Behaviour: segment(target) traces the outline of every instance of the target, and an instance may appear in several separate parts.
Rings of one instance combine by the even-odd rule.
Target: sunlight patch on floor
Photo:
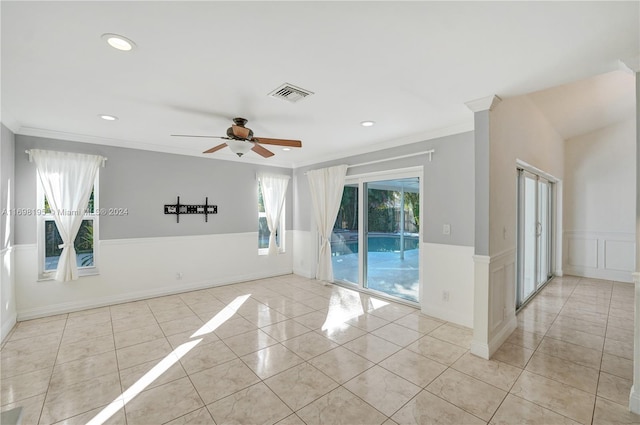
[[[192,340],[180,345],[165,357],[149,371],[87,423],[87,425],[102,425],[127,404],[176,363],[185,355],[202,341],[202,337],[201,339]],[[236,298],[217,314],[193,334],[190,338],[194,338],[208,334],[212,332],[236,314],[237,311],[250,296],[252,294],[247,294]]]

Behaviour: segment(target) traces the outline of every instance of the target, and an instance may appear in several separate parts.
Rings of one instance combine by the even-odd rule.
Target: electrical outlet
[[[181,272],[177,272],[176,275],[176,280],[181,280],[183,277],[183,273]]]
[[[442,293],[442,301],[447,302],[449,301],[449,298],[450,294],[448,290],[444,290]]]
[[[451,227],[450,224],[444,224],[443,227],[443,231],[442,231],[444,235],[450,235],[451,231]]]

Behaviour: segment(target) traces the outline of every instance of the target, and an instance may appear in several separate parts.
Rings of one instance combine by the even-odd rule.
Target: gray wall
[[[151,237],[181,236],[207,234],[257,232],[257,187],[256,172],[263,171],[292,175],[291,169],[187,156],[18,135],[16,139],[15,167],[16,185],[16,206],[20,208],[36,208],[36,165],[29,162],[25,150],[33,148],[103,155],[108,158],[105,167],[100,169],[99,201],[101,208],[127,208],[128,216],[103,216],[100,220],[100,240]],[[178,225],[175,216],[163,214],[163,204],[174,204],[178,195],[182,204],[203,204],[206,196],[210,204],[218,205],[218,214],[210,216],[206,224],[202,215],[182,216]],[[18,217],[16,221],[16,244],[36,244],[36,217]],[[290,182],[287,195],[286,228],[291,230],[292,222],[293,186]]]
[[[5,249],[14,244],[14,225],[13,220],[10,220],[10,225],[7,229],[7,220],[9,216],[1,213],[7,209],[15,207],[15,205],[9,197],[15,196],[14,185],[14,162],[15,136],[9,129],[0,123],[0,219],[0,249]]]
[[[295,169],[294,174],[294,189],[295,203],[293,229],[310,231],[312,210],[308,182],[304,173],[309,170],[341,164],[357,164],[431,149],[435,149],[432,162],[428,162],[428,155],[423,155],[378,163],[366,166],[349,168],[347,175],[352,175],[424,165],[423,194],[424,198],[421,216],[425,242],[470,246],[474,246],[474,132],[468,132],[435,139],[336,160]],[[442,226],[447,223],[451,225],[451,235],[442,235]]]
[[[489,110],[474,112],[475,146],[475,255],[489,255],[489,222],[490,210],[489,206],[490,196],[490,139]]]

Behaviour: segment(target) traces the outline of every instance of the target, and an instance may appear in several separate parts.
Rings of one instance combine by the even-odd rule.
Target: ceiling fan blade
[[[170,136],[175,137],[187,137],[206,138],[214,138],[225,139],[229,139],[228,137],[220,136],[214,136],[196,135],[187,135],[177,134],[173,135],[173,134]]]
[[[207,150],[202,153],[208,154],[206,153],[212,153],[221,149],[228,146],[227,143],[223,143],[219,145],[218,145]]]
[[[274,153],[263,147],[255,143],[252,149],[252,150],[263,157],[267,158],[272,156],[275,154]]]
[[[302,147],[301,141],[297,140],[276,139],[259,137],[253,137],[252,141],[263,144],[277,145],[281,146],[294,147]]]
[[[232,125],[233,133],[236,136],[245,139],[249,136],[250,132],[250,130],[244,127],[239,126],[235,125]]]

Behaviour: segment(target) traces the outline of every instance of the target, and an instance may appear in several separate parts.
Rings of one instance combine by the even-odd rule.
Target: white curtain
[[[268,255],[276,255],[278,251],[278,247],[276,243],[276,233],[279,224],[288,184],[290,176],[286,175],[278,175],[262,173],[258,175],[261,188],[267,223],[270,233]]]
[[[102,156],[31,149],[30,154],[37,167],[37,172],[43,187],[63,244],[58,247],[62,249],[55,276],[55,280],[64,282],[78,279],[74,242],[83,220],[84,211],[87,207],[97,171],[104,159]]]
[[[343,191],[345,178],[348,166],[346,165],[341,165],[307,172],[313,207],[314,214],[320,239],[320,248],[316,278],[317,280],[333,281],[333,274],[331,258],[331,249],[330,240],[332,231],[340,205]]]

